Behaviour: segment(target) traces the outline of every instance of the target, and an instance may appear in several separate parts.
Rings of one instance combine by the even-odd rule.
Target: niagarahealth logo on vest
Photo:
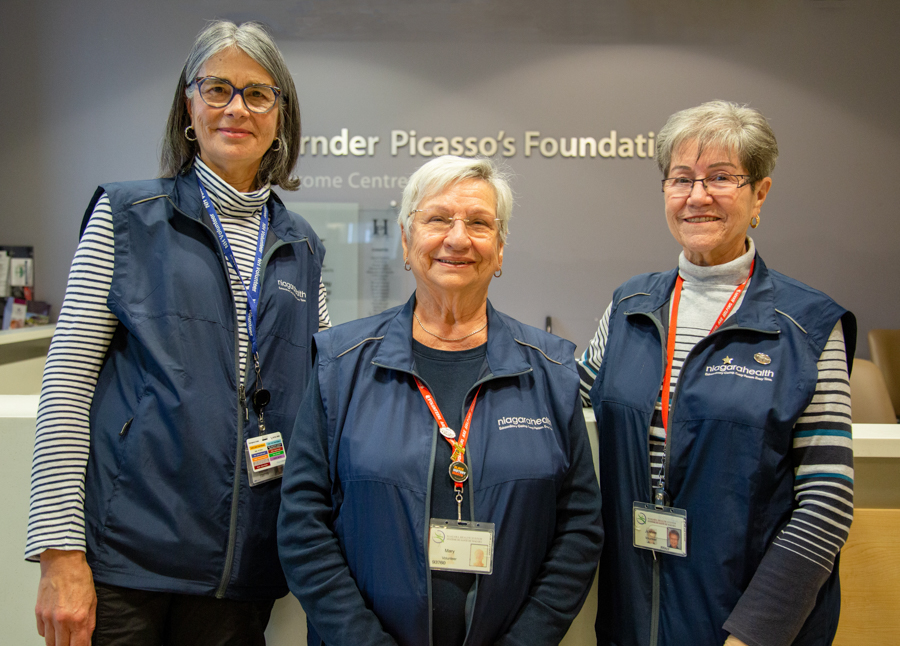
[[[759,381],[767,381],[771,382],[775,376],[774,370],[768,367],[773,360],[765,353],[756,353],[753,358],[757,365],[742,365],[735,362],[735,359],[727,355],[721,359],[721,363],[706,366],[704,376],[734,376]]]
[[[297,301],[305,303],[306,301],[306,292],[299,289],[289,282],[279,279],[277,283],[280,290],[290,293]]]
[[[550,420],[546,417],[505,416],[498,418],[498,429],[503,430],[511,429],[538,430],[543,429],[552,430],[552,425]]]

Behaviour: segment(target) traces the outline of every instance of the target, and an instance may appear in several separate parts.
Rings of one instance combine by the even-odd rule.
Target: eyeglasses
[[[719,172],[705,178],[693,179],[686,177],[670,177],[662,180],[662,191],[671,197],[681,197],[689,195],[692,191],[695,182],[700,182],[709,195],[730,195],[739,188],[751,183],[748,175],[737,175],[723,172]]]
[[[472,238],[479,238],[483,239],[492,237],[498,231],[499,221],[495,218],[485,215],[475,215],[468,218],[454,217],[445,212],[429,209],[412,210],[409,215],[415,215],[415,225],[428,235],[446,235],[452,228],[457,220],[464,223],[468,235]]]
[[[227,80],[212,76],[197,78],[189,85],[196,85],[203,101],[212,108],[223,108],[230,104],[235,95],[240,95],[247,109],[255,113],[267,113],[274,107],[281,93],[280,88],[263,84],[251,84],[239,89]]]

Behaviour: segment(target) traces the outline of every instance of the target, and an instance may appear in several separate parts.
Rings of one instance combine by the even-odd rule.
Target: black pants
[[[97,603],[97,622],[92,642],[93,646],[266,646],[264,632],[275,600],[251,601],[240,601],[195,595],[144,591],[96,583]]]

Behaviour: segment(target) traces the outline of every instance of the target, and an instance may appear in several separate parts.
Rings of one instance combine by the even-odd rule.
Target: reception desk
[[[900,425],[853,425],[856,462],[856,517],[849,540],[842,553],[843,610],[836,645],[845,646],[879,643],[894,643],[900,605]],[[0,499],[0,617],[4,643],[39,646],[44,641],[36,635],[33,611],[40,566],[23,561],[28,505],[30,468],[38,397],[34,395],[0,395],[0,440],[4,449],[0,454],[0,486],[5,493]],[[290,595],[276,603],[267,633],[268,646],[282,646],[306,644],[305,616],[295,598]],[[566,646],[595,646],[593,628],[597,601],[595,581],[589,598],[562,644]],[[596,457],[596,429],[591,409],[584,409],[591,442]]]
[[[55,325],[46,325],[10,330],[0,330],[0,395],[22,395],[35,394],[39,392],[44,365]]]

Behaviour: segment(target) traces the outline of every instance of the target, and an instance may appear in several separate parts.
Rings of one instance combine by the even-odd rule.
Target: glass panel
[[[357,203],[313,203],[294,202],[285,204],[287,208],[299,214],[309,222],[322,240],[327,250],[323,267],[323,278],[328,294],[328,306],[331,319],[335,325],[375,314],[406,301],[414,288],[414,281],[403,269],[400,229],[396,222],[396,212],[390,209],[361,209]]]

